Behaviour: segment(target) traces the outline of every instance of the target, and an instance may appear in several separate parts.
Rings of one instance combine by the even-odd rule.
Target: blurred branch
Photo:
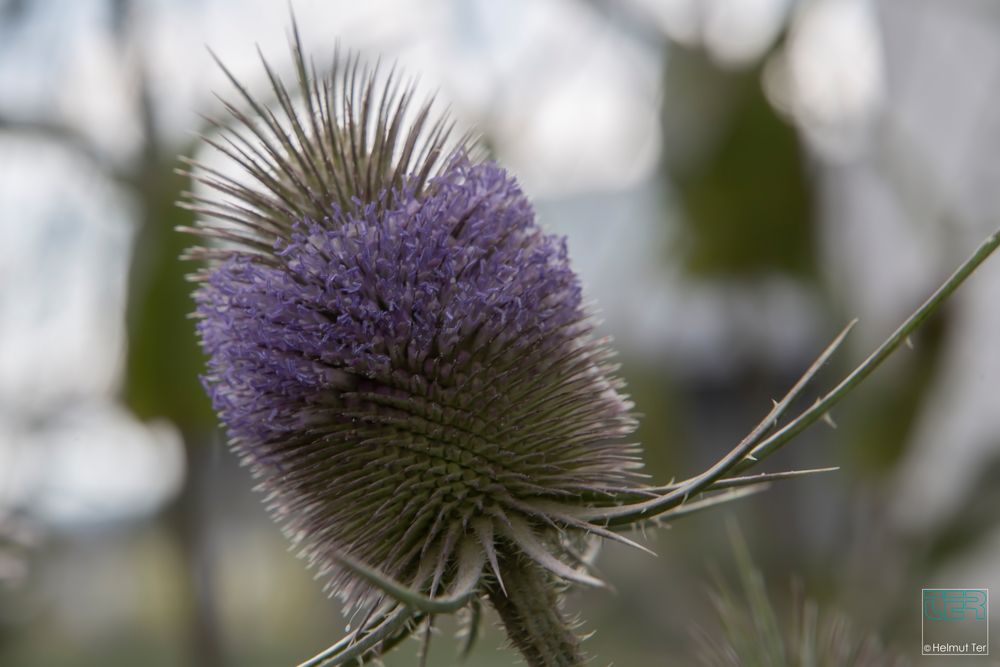
[[[200,358],[190,325],[184,316],[191,303],[177,256],[187,241],[172,231],[177,224],[191,224],[190,214],[173,206],[190,182],[171,173],[175,154],[187,146],[166,146],[160,127],[148,64],[144,16],[135,13],[139,5],[133,0],[108,0],[108,29],[103,35],[115,52],[117,66],[113,75],[125,84],[131,95],[123,101],[124,111],[137,121],[141,132],[136,152],[121,159],[104,149],[100,142],[59,117],[35,117],[26,113],[0,112],[0,136],[14,136],[52,142],[78,155],[104,175],[123,187],[134,200],[137,227],[129,279],[126,401],[139,418],[169,417],[182,429],[188,467],[183,490],[164,518],[171,536],[183,556],[184,566],[178,592],[188,656],[185,664],[201,667],[215,667],[224,663],[214,602],[213,571],[204,512],[211,485],[206,457],[206,417],[196,379]],[[142,378],[141,409],[136,409],[136,378]]]
[[[142,166],[150,165],[159,168],[160,145],[150,84],[141,47],[135,33],[136,28],[132,19],[133,3],[129,0],[111,0],[110,14],[111,22],[110,27],[122,56],[119,62],[128,63],[122,73],[133,78],[135,85],[135,111],[142,129],[142,141],[141,154],[138,158]],[[143,169],[133,169],[114,160],[105,152],[101,150],[96,142],[78,130],[63,123],[49,118],[21,117],[0,113],[0,134],[18,135],[55,142],[72,151],[91,163],[111,179],[130,188],[143,188]],[[16,2],[0,7],[5,13],[18,6]]]
[[[580,4],[626,33],[636,41],[648,47],[658,48],[666,41],[666,36],[659,26],[659,22],[646,7],[639,3],[633,1],[619,2],[615,0],[581,0]]]
[[[129,64],[123,73],[132,79],[133,83],[135,111],[140,123],[143,138],[140,159],[144,165],[153,165],[158,168],[161,144],[155,106],[151,88],[151,80],[146,65],[147,60],[142,37],[139,33],[141,27],[134,18],[135,4],[132,0],[110,0],[110,27],[121,53],[121,61]]]
[[[0,134],[19,135],[58,143],[92,163],[115,181],[131,186],[135,186],[135,178],[130,172],[117,165],[88,138],[77,130],[51,120],[35,118],[19,118],[0,115]]]
[[[0,19],[10,25],[19,21],[26,15],[27,0],[6,0],[0,3]]]

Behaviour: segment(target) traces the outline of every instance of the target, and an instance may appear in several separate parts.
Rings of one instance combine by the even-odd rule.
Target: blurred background
[[[372,59],[395,60],[448,103],[463,124],[478,128],[498,159],[517,174],[548,229],[568,236],[572,259],[618,348],[638,408],[649,471],[660,482],[695,473],[736,444],[848,319],[861,321],[820,382],[830,387],[896,326],[1000,221],[1000,5],[993,0],[385,0],[370,2],[293,0],[308,53],[322,66],[338,42]],[[190,184],[174,172],[180,153],[204,158],[194,136],[234,93],[204,48],[208,44],[252,91],[267,95],[255,44],[279,72],[290,75],[288,3],[271,0],[0,0],[0,665],[288,665],[312,655],[342,636],[345,621],[267,517],[248,475],[227,452],[197,378],[202,362],[187,315],[192,306],[178,253],[191,242],[172,229],[193,221],[173,204]],[[573,593],[568,605],[584,617],[598,665],[697,665],[696,629],[720,636],[710,599],[713,578],[733,580],[734,560],[725,517],[740,527],[781,618],[787,618],[793,587],[920,663],[920,588],[967,586],[1000,590],[1000,307],[1000,260],[993,259],[872,379],[834,412],[838,427],[815,426],[764,468],[842,466],[838,473],[783,484],[727,510],[694,516],[648,537],[659,558],[608,546],[597,563],[619,591]],[[514,659],[491,622],[469,665],[511,665]],[[434,643],[431,664],[454,665],[457,645],[446,635]],[[387,659],[389,667],[414,663],[414,641]]]

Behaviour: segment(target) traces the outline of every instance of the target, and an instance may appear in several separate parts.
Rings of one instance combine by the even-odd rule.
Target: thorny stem
[[[506,593],[495,583],[488,588],[489,599],[499,615],[509,639],[521,654],[529,667],[583,667],[585,663],[579,640],[561,609],[561,595],[553,585],[550,574],[527,559],[516,558],[499,561]]]
[[[733,472],[739,472],[754,465],[754,460],[767,457],[823,416],[838,402],[866,378],[922,324],[968,277],[986,259],[1000,246],[1000,229],[984,241],[972,256],[964,263],[905,321],[863,362],[832,390],[798,417],[755,447],[749,456],[734,467]]]
[[[581,517],[591,521],[604,520],[608,526],[623,525],[651,519],[685,502],[693,495],[708,489],[727,474],[745,457],[750,454],[773,427],[784,411],[804,389],[818,371],[832,355],[855,323],[851,322],[820,355],[780,402],[776,402],[769,414],[732,450],[703,472],[682,483],[668,487],[669,491],[663,495],[643,502],[607,508],[598,508],[581,513]]]
[[[766,436],[777,425],[777,419],[794,398],[798,396],[821,366],[827,361],[854,323],[849,324],[827,348],[782,400],[776,404],[767,417],[736,447],[705,471],[661,496],[646,501],[614,507],[598,508],[577,514],[579,518],[612,527],[641,522],[654,518],[683,503],[691,496],[707,489],[716,481],[749,468],[773,453],[813,423],[827,414],[829,410],[870,374],[922,324],[1000,245],[1000,230],[985,240],[977,250],[888,338],[863,362],[833,389],[812,406],[776,432]]]

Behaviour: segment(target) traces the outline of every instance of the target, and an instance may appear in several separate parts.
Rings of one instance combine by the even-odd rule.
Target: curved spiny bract
[[[254,184],[194,165],[194,177],[216,190],[217,198],[192,197],[187,204],[207,216],[193,232],[219,241],[188,256],[208,260],[195,293],[198,334],[209,361],[203,381],[237,454],[258,479],[270,508],[296,546],[358,621],[354,635],[305,664],[348,664],[374,655],[416,629],[414,620],[477,605],[486,596],[510,625],[511,639],[531,665],[576,665],[582,660],[577,641],[558,610],[563,581],[599,586],[576,549],[592,534],[617,536],[561,510],[567,507],[589,508],[593,497],[640,487],[638,446],[628,440],[636,425],[606,340],[597,338],[563,239],[543,233],[518,183],[498,165],[481,161],[467,141],[450,141],[447,116],[432,121],[429,102],[407,117],[414,94],[348,56],[321,79],[307,66],[295,36],[299,103],[268,66],[277,106],[274,111],[252,98],[233,78],[252,114],[226,104],[241,129],[222,127],[222,139],[208,140],[243,168]],[[548,636],[525,633],[525,615],[541,604],[551,607]],[[563,658],[551,657],[558,646],[566,646]]]
[[[241,178],[187,158],[187,174],[213,192],[209,197],[188,193],[180,205],[200,214],[196,227],[182,230],[223,243],[219,246],[191,248],[184,257],[213,263],[243,254],[253,254],[258,261],[273,263],[274,239],[289,240],[295,224],[306,219],[328,224],[339,223],[329,215],[331,204],[346,212],[356,212],[365,206],[380,205],[385,193],[406,185],[418,195],[460,152],[475,157],[482,153],[469,135],[453,136],[453,122],[446,113],[436,113],[432,98],[418,103],[414,84],[401,81],[397,70],[365,66],[357,54],[336,52],[328,75],[320,77],[304,55],[296,27],[292,49],[297,85],[291,91],[261,56],[272,90],[274,109],[255,98],[217,58],[218,64],[239,93],[239,103],[221,100],[230,117],[229,122],[207,119],[215,134],[203,140],[224,155],[242,174]]]

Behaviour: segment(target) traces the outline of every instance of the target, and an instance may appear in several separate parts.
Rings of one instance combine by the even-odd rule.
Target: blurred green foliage
[[[141,208],[141,221],[135,244],[127,314],[128,336],[125,394],[126,403],[140,418],[167,417],[186,432],[207,431],[214,427],[215,418],[198,378],[204,367],[203,357],[196,341],[194,322],[188,317],[194,306],[191,296],[192,284],[184,278],[195,267],[177,260],[182,251],[192,244],[190,237],[174,231],[177,225],[194,225],[194,214],[175,205],[183,190],[190,187],[189,178],[175,173],[176,159],[171,153],[146,165],[140,175],[137,191]]]
[[[715,65],[702,51],[672,50],[666,71],[666,89],[675,91],[663,113],[685,117],[676,122],[666,118],[666,144],[681,144],[682,151],[667,151],[667,166],[671,184],[677,190],[683,210],[680,217],[684,227],[679,240],[687,269],[696,275],[726,277],[781,272],[809,278],[814,272],[812,197],[801,148],[794,128],[780,118],[763,95],[760,66],[741,70],[725,70]],[[690,137],[678,136],[690,132],[689,125],[707,116],[716,124],[692,145]]]

